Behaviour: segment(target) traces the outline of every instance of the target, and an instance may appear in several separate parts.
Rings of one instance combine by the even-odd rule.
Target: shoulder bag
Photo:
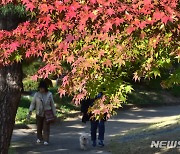
[[[54,114],[52,110],[52,105],[50,110],[45,110],[45,105],[43,101],[42,99],[42,101],[44,112],[45,118],[47,123],[51,123],[55,122],[55,118]],[[48,95],[48,97],[46,98],[49,98],[50,95]],[[47,100],[48,100],[48,99],[47,99]]]

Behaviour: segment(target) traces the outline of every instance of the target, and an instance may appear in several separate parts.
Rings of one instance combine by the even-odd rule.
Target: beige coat
[[[29,110],[30,111],[32,112],[35,108],[36,112],[36,114],[40,116],[44,116],[44,110],[48,110],[52,109],[52,110],[54,114],[55,117],[56,115],[56,109],[54,103],[53,96],[51,92],[46,92],[48,93],[44,95],[46,96],[44,97],[43,96],[40,92],[36,92],[31,103]],[[44,101],[43,98],[47,98]]]

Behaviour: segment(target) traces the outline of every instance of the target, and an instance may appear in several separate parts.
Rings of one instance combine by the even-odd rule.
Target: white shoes
[[[36,143],[40,144],[41,142],[41,140],[39,139],[37,139]]]
[[[36,143],[39,144],[43,142],[39,139],[37,139]],[[48,145],[49,143],[45,141],[44,140],[44,145]]]
[[[48,145],[49,143],[48,142],[44,142],[44,145]]]

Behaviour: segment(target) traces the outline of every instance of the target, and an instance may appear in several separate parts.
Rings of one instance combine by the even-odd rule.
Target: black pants
[[[37,137],[39,140],[43,140],[47,142],[49,142],[50,128],[50,124],[46,122],[46,121],[45,117],[43,117],[36,115],[37,127]]]
[[[96,121],[91,121],[91,140],[94,141],[96,140],[97,128],[99,130],[99,134],[98,139],[100,140],[104,140],[105,126],[105,121],[103,120],[99,120],[101,121],[98,120]]]

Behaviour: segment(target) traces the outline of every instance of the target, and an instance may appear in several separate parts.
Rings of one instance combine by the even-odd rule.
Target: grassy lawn
[[[118,135],[112,140],[108,147],[112,154],[175,154],[180,153],[180,149],[176,148],[161,148],[163,149],[157,148],[152,148],[150,147],[151,143],[151,141],[158,141],[156,140],[165,141],[180,141],[180,116],[176,116],[176,117],[166,119],[166,121],[164,121],[146,126],[144,127],[128,131],[124,134]]]
[[[157,80],[152,80],[148,82],[142,83],[137,83],[133,84],[134,91],[132,93],[128,95],[128,103],[130,103],[140,107],[152,106],[169,105],[176,104],[180,104],[180,95],[179,90],[180,92],[180,86],[174,86],[173,88],[167,89],[162,89],[161,84],[160,86],[161,79],[155,79]]]

